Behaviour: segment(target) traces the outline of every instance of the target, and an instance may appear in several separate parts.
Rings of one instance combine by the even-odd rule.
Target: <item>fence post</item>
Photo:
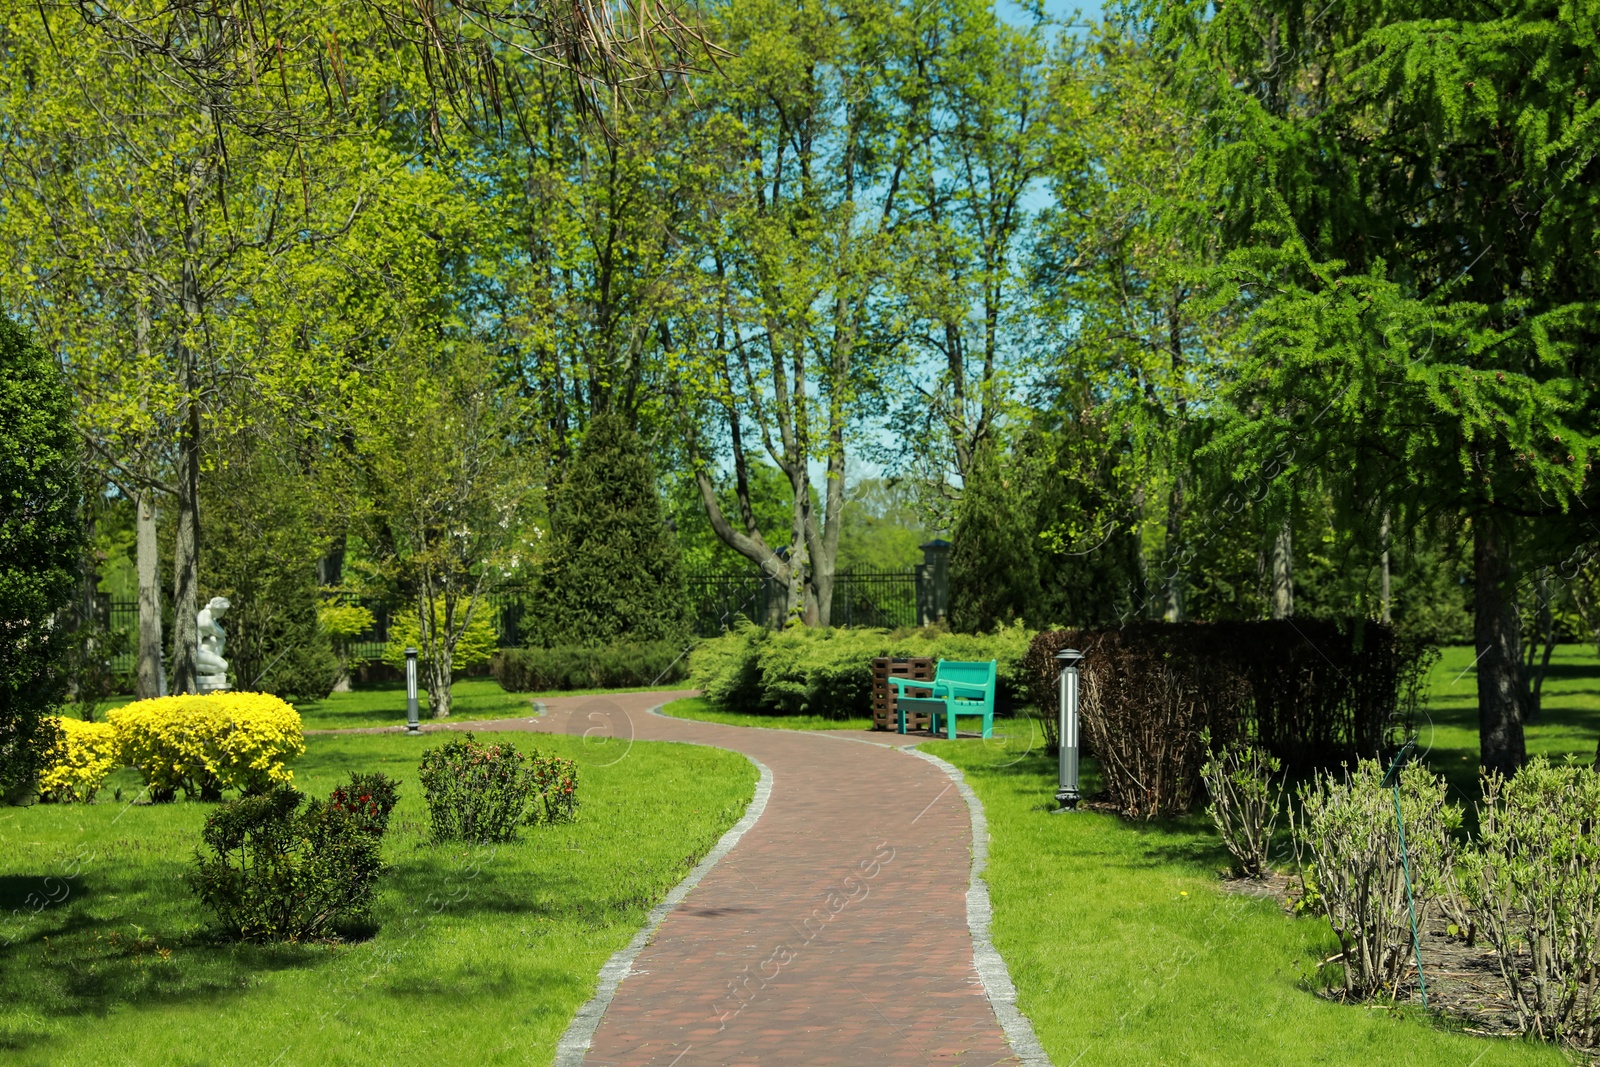
[[[948,577],[951,542],[937,538],[919,546],[924,553],[924,561],[917,569],[917,598],[919,625],[926,626],[945,623],[948,612]]]

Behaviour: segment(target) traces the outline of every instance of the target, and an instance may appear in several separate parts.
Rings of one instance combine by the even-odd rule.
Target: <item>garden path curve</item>
[[[987,896],[980,884],[969,902],[973,820],[983,816],[963,784],[932,759],[900,750],[920,738],[880,734],[755,729],[667,718],[650,709],[683,694],[655,692],[548,699],[541,718],[451,725],[480,731],[525,730],[700,743],[742,752],[770,770],[772,788],[764,809],[733,846],[664,918],[617,988],[581,1062],[592,1067],[691,1067],[744,1064],[867,1067],[930,1063],[967,1065],[1048,1064],[1016,1008],[1008,976],[987,940]],[[977,957],[969,913],[977,914]]]

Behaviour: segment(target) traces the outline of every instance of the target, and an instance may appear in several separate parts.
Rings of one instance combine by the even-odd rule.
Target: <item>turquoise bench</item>
[[[959,661],[939,660],[932,681],[889,677],[888,682],[898,690],[896,699],[898,732],[905,735],[907,709],[929,713],[932,733],[939,734],[942,716],[946,735],[953,740],[956,736],[956,719],[957,715],[982,716],[982,736],[987,739],[992,736],[997,670],[997,661]],[[931,691],[929,696],[918,697],[904,695],[907,689]]]

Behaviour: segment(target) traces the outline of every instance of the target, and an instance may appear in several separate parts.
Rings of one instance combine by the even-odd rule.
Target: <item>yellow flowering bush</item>
[[[93,723],[71,718],[58,718],[59,740],[52,749],[39,781],[41,799],[47,802],[72,802],[87,803],[93,800],[110,772],[118,763],[118,749],[115,729],[109,723]]]
[[[171,800],[181,788],[187,797],[218,799],[226,788],[249,794],[292,782],[292,773],[284,764],[305,751],[299,712],[278,697],[263,693],[215,693],[203,696],[170,696],[134,702],[109,714],[125,761],[139,769],[155,801]]]

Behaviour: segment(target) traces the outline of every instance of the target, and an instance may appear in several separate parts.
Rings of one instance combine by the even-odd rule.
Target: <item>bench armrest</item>
[[[917,680],[898,677],[892,677],[887,680],[889,684],[897,688],[897,696],[905,696],[906,687],[929,690],[933,696],[938,696],[946,688],[947,683],[930,680]]]

